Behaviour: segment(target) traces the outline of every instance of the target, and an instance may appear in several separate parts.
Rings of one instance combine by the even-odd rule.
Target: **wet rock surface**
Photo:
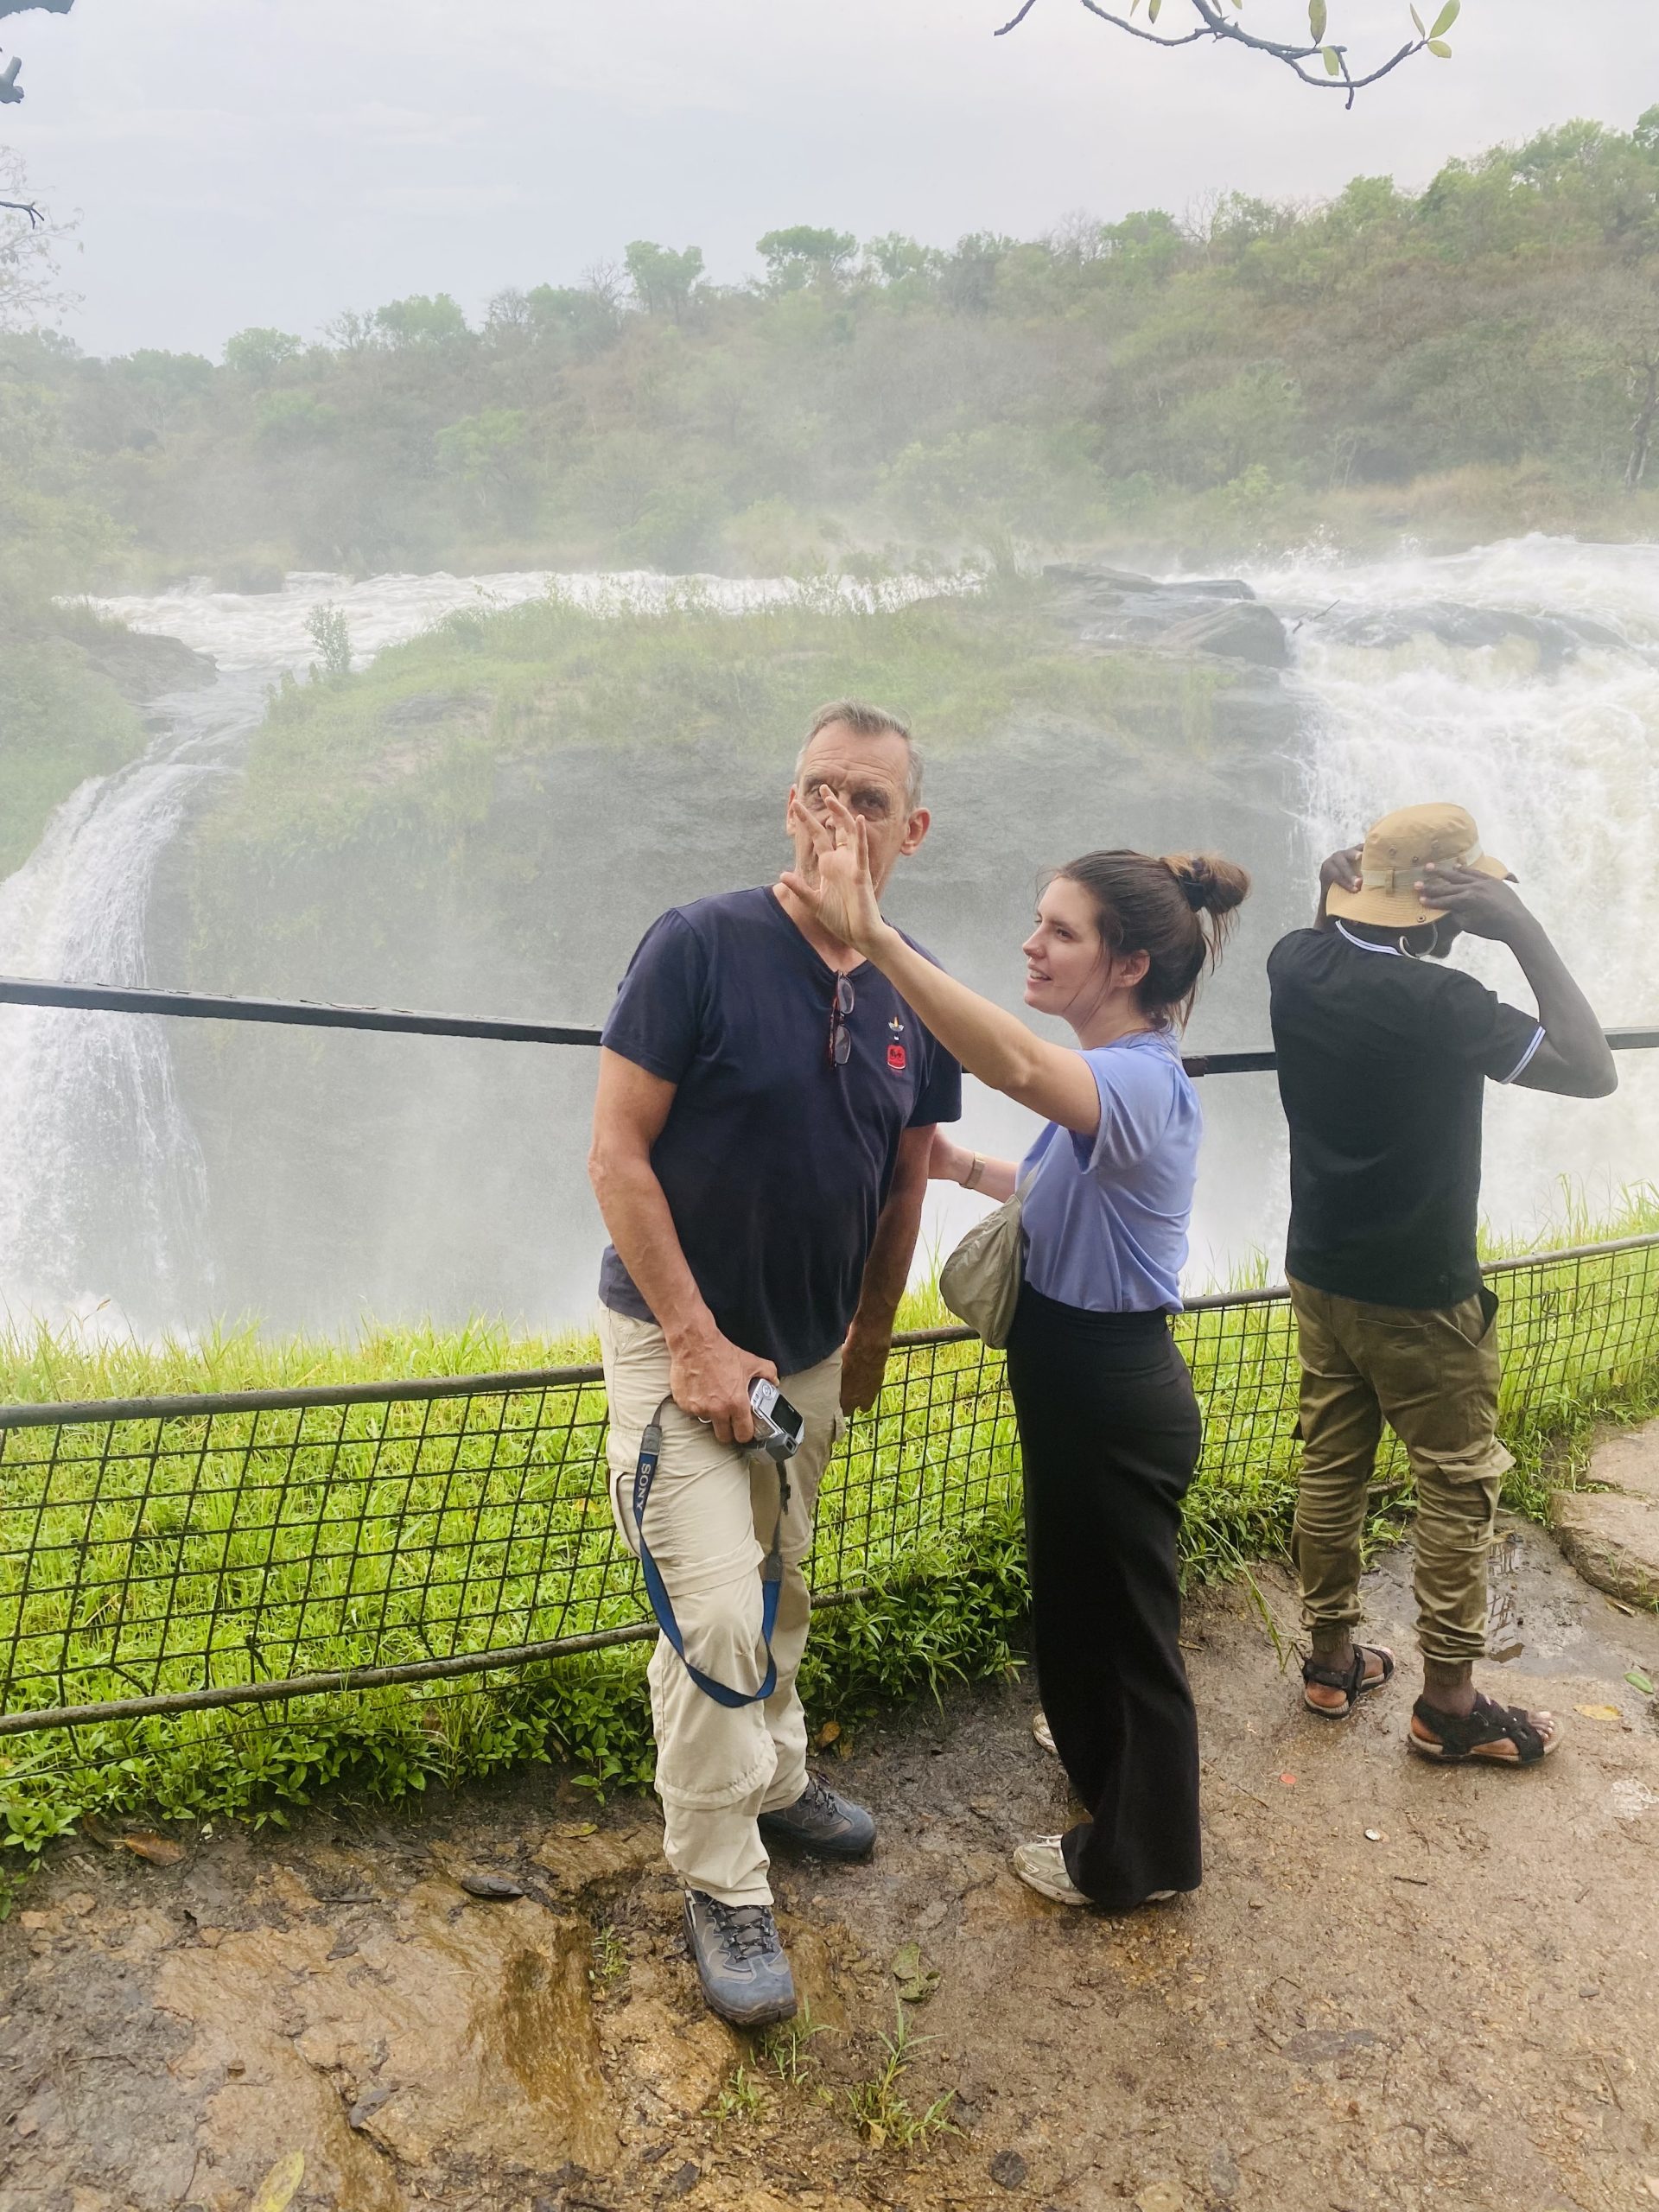
[[[1204,1730],[1207,1880],[1195,1897],[1116,1920],[1047,1904],[1011,1877],[1011,1845],[1066,1820],[1063,1777],[1029,1735],[1033,1692],[1023,1682],[958,1694],[860,1732],[833,1779],[879,1811],[883,1839],[870,1866],[779,1863],[779,1916],[811,2018],[768,2046],[730,2031],[701,2007],[648,1802],[592,1807],[565,1777],[531,1773],[399,1816],[316,1814],[293,1833],[196,1837],[171,1867],[76,1841],[58,1848],[0,1936],[0,2202],[8,2212],[242,2212],[281,2161],[303,2157],[296,2212],[611,2212],[659,2203],[758,2211],[1136,2205],[1145,2212],[1383,2212],[1441,2203],[1462,2212],[1628,2212],[1659,2177],[1659,1982],[1651,1872],[1659,1842],[1659,1728],[1625,1673],[1659,1669],[1659,1624],[1586,1588],[1540,1531],[1515,1529],[1501,1553],[1514,1659],[1484,1672],[1497,1694],[1562,1713],[1569,1743],[1542,1774],[1433,1770],[1402,1754],[1413,1671],[1342,1727],[1306,1718],[1245,1589],[1203,1594],[1185,1630]],[[1410,1652],[1409,1558],[1390,1554],[1367,1582],[1370,1628]],[[956,2132],[903,2149],[906,2127],[944,2096]],[[1281,1637],[1294,1626],[1283,1578],[1263,1568],[1260,1590]],[[895,2075],[888,2046],[903,1994],[910,2041]],[[522,1896],[469,1894],[480,1876]]]
[[[1081,641],[1098,646],[1149,645],[1174,654],[1214,656],[1273,670],[1287,665],[1291,657],[1288,634],[1278,614],[1257,599],[1250,586],[1236,579],[1186,579],[1166,582],[1103,566],[1051,566],[1043,572],[1057,618],[1076,629]]]
[[[1565,1554],[1586,1580],[1623,1601],[1640,1605],[1659,1605],[1659,1424],[1606,1439],[1592,1456],[1586,1479],[1606,1489],[1589,1491],[1558,1491],[1550,1498],[1550,1522]]]

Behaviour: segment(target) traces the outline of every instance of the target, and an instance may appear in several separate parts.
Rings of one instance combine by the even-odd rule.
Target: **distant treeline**
[[[1111,224],[1076,218],[1035,242],[975,233],[951,250],[799,226],[760,239],[765,278],[734,289],[707,282],[700,252],[640,242],[579,283],[501,293],[477,328],[445,294],[340,317],[320,344],[268,328],[232,338],[222,362],[156,350],[99,361],[46,334],[0,340],[0,398],[28,448],[41,524],[63,537],[61,568],[99,561],[159,575],[203,570],[232,585],[293,566],[360,569],[524,561],[761,569],[856,554],[957,556],[1016,541],[1052,546],[1179,535],[1235,544],[1330,518],[1410,520],[1422,479],[1500,524],[1605,518],[1643,479],[1659,391],[1659,107],[1627,134],[1582,122],[1445,168],[1418,194],[1363,177],[1327,204],[1298,208],[1230,194],[1181,219],[1154,210]]]

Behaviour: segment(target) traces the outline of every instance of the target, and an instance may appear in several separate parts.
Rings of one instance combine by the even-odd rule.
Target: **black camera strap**
[[[761,1567],[763,1591],[761,1631],[766,1658],[766,1673],[759,1688],[753,1693],[741,1693],[705,1673],[689,1659],[666,1586],[645,1541],[644,1525],[646,1505],[658,1468],[663,1441],[662,1419],[674,1400],[664,1396],[644,1430],[633,1480],[632,1504],[639,1554],[647,1593],[658,1626],[700,1689],[722,1706],[736,1709],[769,1698],[777,1685],[777,1666],[771,1645],[781,1595],[784,1570],[781,1537],[791,1497],[785,1460],[771,1453],[779,1480],[779,1509],[772,1543]]]

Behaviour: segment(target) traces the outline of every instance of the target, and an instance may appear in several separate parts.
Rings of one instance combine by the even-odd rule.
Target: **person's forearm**
[[[1055,1050],[1033,1036],[1022,1021],[948,975],[909,945],[899,931],[886,925],[880,937],[868,950],[868,957],[888,978],[934,1037],[969,1072],[991,1087],[1018,1098],[1030,1084],[1045,1054]]]
[[[1017,1186],[1018,1162],[987,1157],[957,1143],[936,1141],[933,1147],[931,1173],[934,1179],[952,1182],[977,1195],[999,1202],[1011,1197]]]
[[[925,1173],[894,1184],[881,1211],[862,1278],[858,1304],[849,1333],[869,1343],[885,1344],[890,1340],[895,1316],[906,1285],[920,1228],[927,1179]]]
[[[1540,922],[1529,913],[1509,938],[1510,947],[1535,997],[1539,1019],[1548,1041],[1561,1061],[1582,1075],[1587,1084],[1609,1091],[1617,1085],[1617,1070],[1599,1017]]]
[[[686,1262],[664,1193],[647,1159],[620,1158],[596,1152],[591,1165],[591,1179],[607,1230],[630,1276],[672,1348],[715,1332],[715,1324]]]

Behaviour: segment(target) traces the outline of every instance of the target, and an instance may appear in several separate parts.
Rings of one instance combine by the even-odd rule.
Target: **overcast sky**
[[[992,38],[1011,0],[79,0],[70,16],[16,16],[0,25],[0,45],[22,53],[27,101],[0,118],[54,210],[80,210],[80,248],[68,271],[84,302],[67,327],[98,352],[157,345],[217,353],[229,333],[255,323],[315,334],[333,315],[416,291],[449,290],[472,312],[504,285],[570,281],[637,237],[701,246],[721,281],[751,274],[759,233],[794,221],[836,225],[866,237],[896,228],[944,245],[976,228],[1033,235],[1079,207],[1109,217],[1149,204],[1179,211],[1216,188],[1312,198],[1363,172],[1421,183],[1444,159],[1580,114],[1627,127],[1659,94],[1659,0],[1465,0],[1450,63],[1422,57],[1343,112],[1339,99],[1300,88],[1271,65],[1231,50],[1160,54],[1088,18],[1076,0],[1041,0],[1018,32]],[[1406,0],[1332,0],[1332,22],[1359,54],[1390,48],[1408,25]],[[1303,0],[1250,0],[1249,18],[1274,31],[1306,22]]]

